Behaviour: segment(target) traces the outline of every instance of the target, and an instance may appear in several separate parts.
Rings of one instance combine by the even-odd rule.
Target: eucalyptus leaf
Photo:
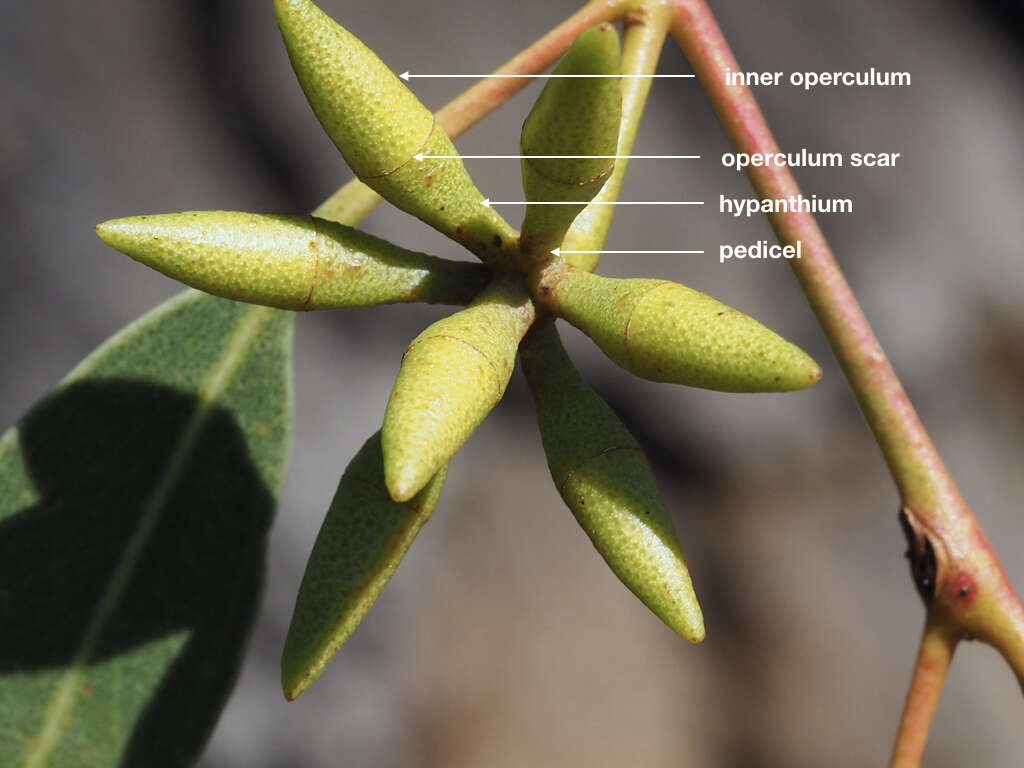
[[[258,603],[263,574],[267,531],[284,474],[291,421],[290,352],[294,315],[188,291],[149,313],[102,345],[0,440],[0,766],[183,766],[195,762],[233,685]]]

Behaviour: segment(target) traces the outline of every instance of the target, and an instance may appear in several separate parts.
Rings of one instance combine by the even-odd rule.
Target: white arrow
[[[553,255],[558,256],[562,254],[705,254],[704,250],[565,250],[560,248],[556,248],[551,251]]]
[[[704,201],[593,201],[588,203],[573,201],[539,201],[535,202],[525,201],[493,201],[485,198],[479,203],[483,206],[490,207],[497,205],[703,205]]]
[[[398,76],[407,82],[410,78],[464,78],[473,79],[496,78],[596,78],[612,77],[633,78],[694,78],[695,74],[566,74],[498,74],[476,75],[450,74],[410,74],[407,70]]]
[[[425,159],[453,159],[457,158],[466,159],[700,159],[700,155],[575,155],[436,155],[432,155],[420,152],[412,156],[421,162]]]

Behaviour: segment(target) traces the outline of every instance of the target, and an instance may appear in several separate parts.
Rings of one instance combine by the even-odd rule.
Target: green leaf
[[[259,600],[268,527],[284,474],[291,419],[290,352],[294,315],[187,291],[143,317],[101,346],[0,440],[0,765],[7,767],[76,766],[180,766],[194,763],[231,689]]]
[[[364,618],[394,573],[419,531],[429,519],[438,501],[447,470],[445,465],[414,498],[405,502],[395,502],[389,496],[384,480],[383,456],[379,431],[367,441],[346,468],[306,566],[282,656],[282,686],[287,699],[293,700],[318,678],[328,663]]]

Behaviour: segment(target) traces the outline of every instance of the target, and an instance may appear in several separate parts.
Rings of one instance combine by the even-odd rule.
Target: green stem
[[[382,199],[379,195],[356,178],[353,178],[325,200],[312,212],[314,216],[334,221],[349,226],[356,226],[371,213]]]
[[[790,263],[830,343],[885,458],[902,497],[912,549],[916,554],[915,575],[921,575],[917,584],[931,612],[936,611],[961,632],[989,642],[1000,651],[1024,686],[1024,610],[981,528],[942,461],[872,331],[812,214],[792,211],[768,216],[781,242],[792,245],[801,240],[803,259]],[[725,83],[724,70],[742,71],[704,0],[675,0],[672,32],[683,49],[736,149],[745,153],[774,153],[780,151],[748,87]],[[748,167],[749,178],[761,199],[785,198],[799,194],[799,188],[787,167]]]
[[[554,63],[572,44],[583,31],[601,22],[616,20],[623,15],[627,6],[626,0],[592,0],[561,24],[504,64],[494,74],[513,74],[536,75]],[[450,137],[454,139],[490,113],[531,82],[533,78],[484,78],[436,112],[436,117]],[[366,217],[382,199],[378,195],[355,178],[334,193],[314,210],[314,215],[353,226]]]

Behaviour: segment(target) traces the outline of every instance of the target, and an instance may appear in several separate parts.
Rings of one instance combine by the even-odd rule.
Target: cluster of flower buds
[[[379,432],[369,439],[345,471],[307,565],[284,650],[283,685],[287,698],[297,697],[318,675],[371,607],[437,502],[450,460],[505,393],[519,351],[536,407],[544,450],[557,489],[602,556],[626,586],[671,628],[694,643],[704,639],[703,619],[673,526],[641,449],[608,405],[581,379],[560,343],[554,320],[561,317],[584,332],[617,364],[643,378],[731,392],[788,391],[811,385],[821,374],[812,358],[751,318],[698,291],[661,279],[609,279],[592,274],[595,259],[571,262],[553,253],[613,171],[621,120],[620,46],[616,29],[604,23],[581,34],[555,72],[598,77],[551,78],[522,126],[522,177],[528,204],[521,235],[486,205],[437,119],[372,51],[307,0],[275,0],[278,21],[295,72],[313,110],[357,177],[387,200],[470,250],[483,264],[457,263],[401,248],[349,227],[321,219],[223,212],[194,212],[114,220],[97,227],[101,239],[133,258],[198,289],[229,298],[293,310],[333,309],[412,300],[465,306],[426,329],[407,347]],[[419,154],[444,156],[428,163],[416,160]]]

